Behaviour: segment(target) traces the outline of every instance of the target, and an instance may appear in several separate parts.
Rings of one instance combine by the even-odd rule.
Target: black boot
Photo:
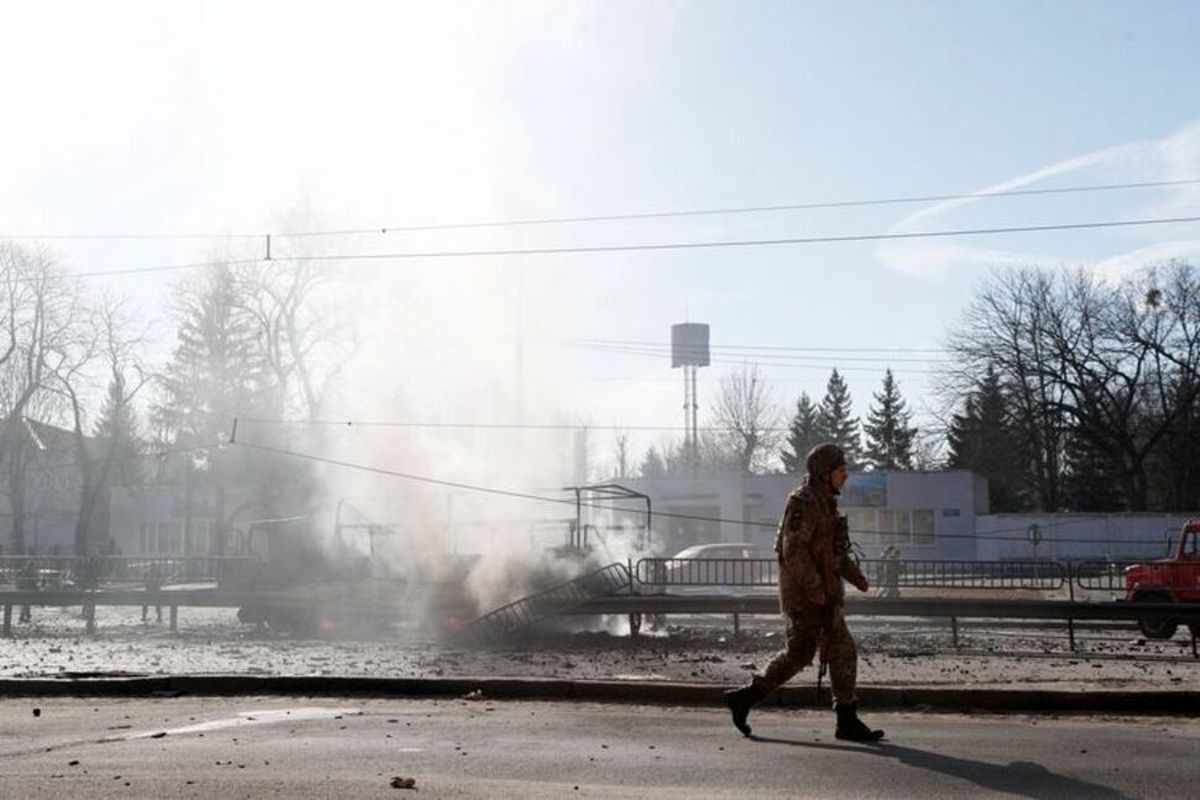
[[[744,736],[751,736],[751,729],[747,722],[748,714],[752,708],[764,698],[767,692],[755,677],[751,683],[739,689],[724,692],[725,701],[731,712],[733,723]]]
[[[836,738],[844,740],[867,742],[874,742],[884,737],[884,731],[872,729],[866,725],[857,717],[857,704],[837,704],[836,709],[837,717]]]

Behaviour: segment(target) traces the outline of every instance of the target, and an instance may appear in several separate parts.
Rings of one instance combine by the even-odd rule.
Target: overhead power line
[[[726,352],[717,352],[715,360],[727,362],[741,360],[746,360],[767,365],[785,365],[792,364],[808,366],[814,361],[827,365],[834,357],[840,362],[898,364],[922,364],[926,365],[946,363],[945,359],[934,358],[879,356],[849,356],[839,354],[835,356],[816,354],[793,354],[773,352],[749,351],[732,351],[727,349]],[[669,358],[673,351],[671,344],[638,345],[616,345],[580,343],[572,346],[577,348],[600,352],[643,353]]]
[[[781,363],[767,360],[759,363],[763,366],[775,369],[814,369],[822,371],[836,369],[840,372],[870,372],[876,374],[895,361],[882,360],[885,362],[873,367],[836,364],[828,360],[822,363],[788,362]],[[640,356],[663,360],[669,356],[669,351],[650,350],[641,348],[629,348],[613,347],[601,348],[587,348],[594,352]],[[741,359],[733,358],[710,358],[710,364],[716,364],[740,366],[756,360],[752,355]],[[910,374],[938,374],[936,370],[910,366],[902,364],[892,372]]]
[[[952,352],[943,348],[916,348],[846,347],[809,347],[731,344],[727,345],[710,344],[709,349],[713,351],[727,350],[753,352],[751,351],[818,353],[914,353],[947,354]],[[641,340],[577,339],[564,344],[615,345],[671,347],[662,341]]]
[[[250,418],[238,418],[245,424],[312,427],[377,428],[475,430],[526,430],[571,432],[584,431],[644,431],[683,432],[691,429],[681,426],[564,424],[445,422],[421,421],[361,420],[318,420]],[[697,429],[706,432],[725,432],[728,428],[708,426]],[[759,429],[765,431],[787,431],[788,427],[771,427]]]
[[[677,210],[481,221],[419,224],[397,224],[318,231],[243,233],[210,233],[159,234],[141,233],[54,234],[0,234],[0,238],[28,240],[174,240],[249,239],[262,238],[268,235],[279,238],[323,237],[449,230],[533,226],[747,214],[941,202],[956,200],[982,200],[995,198],[1108,192],[1141,189],[1177,187],[1200,184],[1200,178],[1188,179],[1118,183],[963,193],[931,194],[876,198]]]
[[[955,200],[1100,192],[1200,184],[1200,179],[1181,179],[1182,180],[1136,182],[1035,189],[1023,189],[989,192],[920,195],[870,199],[861,199],[669,211],[522,219],[417,225],[395,225],[366,229],[351,229],[295,234],[301,236],[359,235],[373,233],[396,233],[464,229],[568,224],[746,214],[940,202]]]
[[[655,243],[499,249],[442,250],[306,255],[280,257],[274,260],[304,262],[415,260],[451,258],[488,258],[512,256],[590,254],[625,252],[661,252],[666,251],[785,246],[989,235],[1183,224],[1200,222],[1200,216],[1070,223],[931,231],[734,240],[686,241]],[[226,265],[270,263],[270,258],[248,258],[77,273],[75,277],[88,278],[144,274]]]

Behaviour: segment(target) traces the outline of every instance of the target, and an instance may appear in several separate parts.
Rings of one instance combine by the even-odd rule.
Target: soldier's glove
[[[853,585],[861,592],[865,593],[869,591],[869,584],[866,578],[861,576],[855,580]]]

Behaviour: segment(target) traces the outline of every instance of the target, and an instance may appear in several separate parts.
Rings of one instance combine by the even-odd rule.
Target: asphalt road
[[[655,797],[959,798],[980,796],[1046,798],[1195,797],[1200,776],[1200,721],[1176,718],[1035,717],[897,713],[863,714],[869,722],[888,729],[888,739],[876,746],[848,744],[833,739],[831,712],[772,709],[751,716],[758,740],[738,736],[723,711],[707,708],[453,699],[186,698],[106,699],[53,698],[0,700],[0,798],[154,798]],[[393,778],[413,778],[415,789],[391,788]]]

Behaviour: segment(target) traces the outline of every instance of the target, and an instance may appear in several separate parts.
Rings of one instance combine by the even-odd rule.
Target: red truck
[[[1127,601],[1162,603],[1200,603],[1200,520],[1191,520],[1183,525],[1177,551],[1174,556],[1151,562],[1129,566],[1124,571]],[[1148,617],[1139,620],[1139,628],[1148,639],[1168,639],[1173,637],[1179,622],[1168,617]],[[1194,635],[1200,636],[1200,623],[1189,623]]]

